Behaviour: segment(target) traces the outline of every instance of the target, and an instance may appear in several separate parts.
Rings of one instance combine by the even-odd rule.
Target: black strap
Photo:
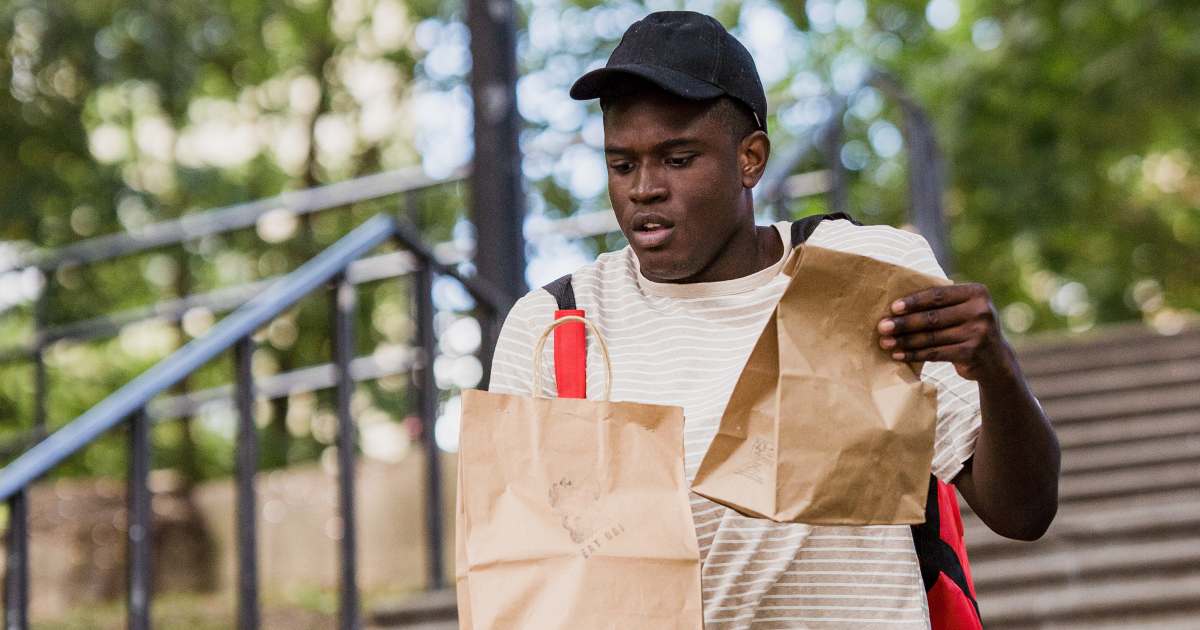
[[[572,283],[572,274],[567,274],[543,286],[543,288],[555,298],[559,310],[573,310],[577,308]]]
[[[979,615],[978,603],[972,595],[965,573],[958,556],[953,548],[940,537],[940,505],[937,481],[936,476],[930,475],[929,490],[925,511],[925,523],[911,526],[915,549],[924,586],[927,592],[933,588],[940,575],[944,574],[958,586],[963,595],[971,602],[977,616]]]
[[[822,220],[847,220],[856,225],[863,225],[844,212],[833,213],[818,215],[814,215],[794,221],[791,225],[791,245],[794,248],[805,242],[815,230]]]

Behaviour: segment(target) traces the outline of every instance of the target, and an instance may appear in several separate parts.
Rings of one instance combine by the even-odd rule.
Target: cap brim
[[[675,95],[689,100],[706,100],[725,94],[725,90],[708,82],[675,70],[656,66],[640,64],[629,64],[600,68],[587,73],[578,79],[571,88],[569,94],[574,100],[587,100],[601,97],[606,91],[606,87],[633,76],[642,78]]]

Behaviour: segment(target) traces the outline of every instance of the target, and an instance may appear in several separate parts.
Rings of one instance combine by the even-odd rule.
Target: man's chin
[[[635,250],[643,277],[654,282],[672,283],[685,281],[697,273],[685,263],[667,255],[661,251],[647,251],[639,252]]]

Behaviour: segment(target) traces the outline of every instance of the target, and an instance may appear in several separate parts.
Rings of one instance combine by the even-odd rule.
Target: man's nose
[[[629,198],[631,202],[639,204],[649,204],[663,201],[667,198],[668,192],[660,171],[652,166],[638,169],[632,186],[629,191]]]

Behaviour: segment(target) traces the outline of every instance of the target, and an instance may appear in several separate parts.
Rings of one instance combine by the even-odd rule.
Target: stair
[[[367,621],[369,630],[458,630],[455,590],[451,588],[435,591],[427,592],[397,603],[379,606],[373,609]]]
[[[1025,373],[1055,426],[1063,451],[1059,514],[1045,536],[1034,544],[1007,540],[992,533],[963,504],[967,543],[984,621],[989,630],[1125,628],[1175,630],[1200,628],[1200,329],[1191,329],[1174,336],[1161,336],[1141,327],[1122,327],[1092,339],[1069,342],[1040,342],[1018,350]]]

